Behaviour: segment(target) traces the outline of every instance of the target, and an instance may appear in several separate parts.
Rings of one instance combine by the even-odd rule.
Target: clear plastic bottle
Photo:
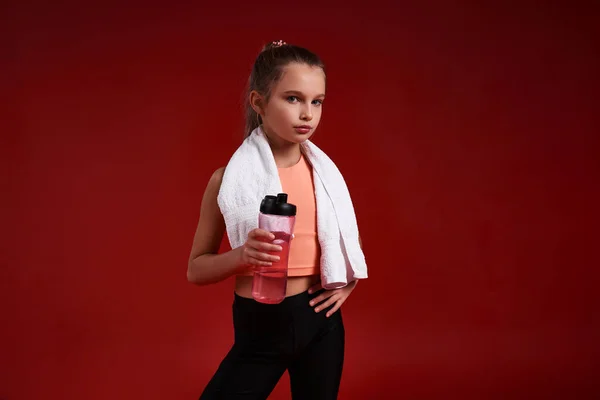
[[[271,266],[261,266],[255,267],[252,288],[252,295],[255,300],[262,303],[271,304],[276,304],[282,302],[286,295],[289,249],[295,223],[296,210],[296,206],[287,202],[287,194],[281,193],[276,196],[269,195],[264,198],[260,206],[259,221],[259,228],[275,234],[275,238],[271,243],[282,247],[282,251],[269,253],[280,257],[280,261],[273,262]]]

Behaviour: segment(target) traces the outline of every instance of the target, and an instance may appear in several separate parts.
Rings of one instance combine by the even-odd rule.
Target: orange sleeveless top
[[[317,214],[312,168],[303,155],[297,164],[288,168],[278,168],[279,175],[283,192],[288,194],[288,202],[297,206],[297,212],[294,230],[294,238],[291,243],[288,264],[288,277],[318,275],[320,271],[320,247],[317,235]],[[252,275],[251,270],[239,275]]]
[[[300,161],[294,166],[287,168],[278,168],[279,175],[283,191],[288,194],[288,202],[297,205],[297,212],[294,230],[294,238],[291,243],[288,265],[288,276],[300,276],[315,275],[320,273],[320,248],[317,235],[317,215],[312,167],[302,155]]]

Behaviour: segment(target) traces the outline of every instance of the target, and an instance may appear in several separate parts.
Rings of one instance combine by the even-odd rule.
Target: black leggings
[[[230,399],[258,400],[267,398],[287,368],[289,374],[293,400],[335,400],[337,396],[341,378],[344,355],[345,335],[340,309],[327,319],[326,313],[331,307],[316,313],[308,301],[322,292],[311,294],[303,293],[285,298],[282,303],[274,305],[263,304],[234,294],[233,315],[235,342],[202,394],[199,400]]]

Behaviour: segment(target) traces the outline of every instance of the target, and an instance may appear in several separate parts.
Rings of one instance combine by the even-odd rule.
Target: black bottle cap
[[[268,195],[261,201],[260,210],[260,212],[264,214],[268,214],[271,212],[269,212],[273,207],[278,196]]]
[[[296,205],[287,202],[288,195],[285,193],[280,193],[276,196],[270,195],[265,196],[261,203],[260,210],[261,213],[266,214],[286,216],[295,216],[297,211]]]

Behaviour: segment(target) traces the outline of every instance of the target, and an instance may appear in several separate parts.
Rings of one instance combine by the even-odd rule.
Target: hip
[[[265,304],[234,294],[233,315],[235,342],[243,348],[266,352],[287,353],[298,353],[317,340],[333,332],[343,341],[344,331],[341,308],[329,317],[325,315],[332,305],[317,313],[309,302],[323,292],[321,290],[309,295],[307,291],[286,297],[280,304]]]

